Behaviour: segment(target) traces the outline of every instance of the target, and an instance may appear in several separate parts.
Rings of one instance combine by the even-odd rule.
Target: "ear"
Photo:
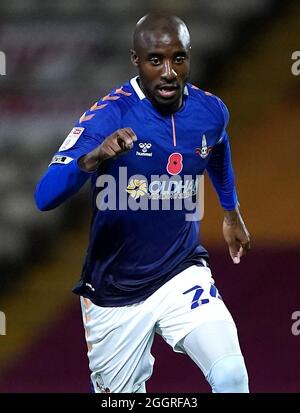
[[[137,54],[135,50],[131,49],[130,51],[131,55],[131,60],[134,66],[138,67],[139,65],[139,60]]]

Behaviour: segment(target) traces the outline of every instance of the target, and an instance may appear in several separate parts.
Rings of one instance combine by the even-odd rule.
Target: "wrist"
[[[239,221],[240,215],[239,209],[239,205],[238,202],[233,210],[224,210],[224,221],[228,224],[235,224]]]
[[[94,153],[94,151],[81,157],[78,161],[78,165],[80,169],[86,172],[92,172],[96,171],[99,166],[100,166],[101,162],[100,158]]]

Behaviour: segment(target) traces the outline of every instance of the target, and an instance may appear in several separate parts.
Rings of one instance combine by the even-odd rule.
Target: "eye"
[[[154,65],[158,65],[160,64],[160,60],[159,58],[154,56],[155,57],[151,57],[150,60],[150,62]]]
[[[176,56],[175,61],[176,64],[180,64],[184,62],[185,60],[185,56]]]

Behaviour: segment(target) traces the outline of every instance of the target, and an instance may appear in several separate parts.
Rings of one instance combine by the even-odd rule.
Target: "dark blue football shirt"
[[[204,200],[197,199],[196,194],[202,184],[203,172],[207,170],[217,192],[222,206],[227,210],[233,210],[237,203],[228,137],[225,130],[229,116],[226,106],[220,99],[189,84],[185,86],[183,104],[180,110],[170,115],[162,115],[144,95],[137,82],[137,77],[132,79],[100,100],[84,113],[54,156],[46,172],[38,184],[35,194],[37,206],[42,210],[53,209],[79,190],[87,180],[91,180],[93,211],[89,244],[80,280],[73,291],[101,306],[121,306],[143,301],[167,281],[191,265],[203,265],[209,256],[199,242],[199,218],[196,206]],[[96,148],[108,136],[118,129],[129,127],[134,131],[138,139],[131,151],[115,159],[104,161],[96,172],[88,173],[80,170],[77,163],[79,158]]]

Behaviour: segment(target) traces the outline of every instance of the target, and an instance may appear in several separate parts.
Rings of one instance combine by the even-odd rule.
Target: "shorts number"
[[[192,300],[191,309],[197,308],[199,306],[203,304],[205,304],[209,302],[209,298],[201,299],[200,298],[204,290],[201,286],[197,285],[195,285],[195,286],[191,288],[184,292],[183,293],[183,294],[187,294],[194,291],[194,295]],[[218,292],[217,288],[212,284],[209,292],[211,297],[216,298],[222,299]]]

